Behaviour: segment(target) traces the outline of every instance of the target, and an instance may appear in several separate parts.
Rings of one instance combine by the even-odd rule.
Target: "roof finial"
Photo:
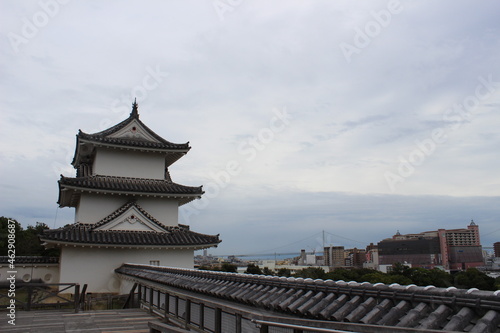
[[[138,110],[138,105],[136,101],[136,98],[134,98],[134,101],[132,105],[133,106],[130,116],[133,117],[137,117],[137,118],[139,117]]]

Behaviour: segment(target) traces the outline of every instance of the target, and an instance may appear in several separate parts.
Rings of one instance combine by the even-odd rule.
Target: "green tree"
[[[212,268],[210,266],[206,265],[202,265],[197,268],[200,270],[212,270]]]
[[[316,279],[325,279],[326,275],[325,271],[321,268],[317,267],[308,267],[298,271],[292,276],[297,277]]]
[[[401,285],[407,285],[412,284],[412,280],[409,278],[403,275],[387,274],[388,280],[388,281],[384,283],[388,284],[397,283]]]
[[[443,270],[436,268],[432,268],[434,269],[429,270],[429,272],[432,282],[431,284],[437,287],[448,287],[452,286],[452,275],[447,272]]]
[[[237,266],[233,264],[227,263],[226,262],[221,265],[221,271],[226,272],[232,272],[236,273],[237,271]]]
[[[252,263],[249,263],[245,272],[247,274],[258,274],[262,275],[263,274],[260,268],[256,265]]]
[[[379,283],[384,283],[386,284],[391,282],[391,278],[386,274],[381,272],[372,272],[374,273],[370,273],[363,275],[361,280],[372,283],[372,284]]]
[[[21,232],[21,238],[17,241],[16,252],[19,248],[18,255],[35,256],[59,256],[59,249],[46,249],[41,243],[39,239],[39,235],[45,230],[50,229],[45,223],[36,222],[36,226],[29,225],[26,230]]]
[[[430,271],[426,269],[418,267],[413,267],[415,268],[410,268],[405,272],[406,274],[405,276],[411,279],[412,283],[417,285],[419,286],[423,286],[432,285],[433,283],[432,278],[430,274]]]
[[[276,275],[282,277],[291,277],[292,274],[290,269],[286,268],[281,268],[277,271]]]
[[[356,278],[357,274],[352,272],[352,270],[344,269],[346,268],[338,268],[326,274],[325,279],[330,279],[336,281],[340,280],[349,281],[354,281]]]
[[[485,273],[481,272],[475,268],[470,268],[465,271],[460,272],[454,275],[454,285],[458,288],[468,289],[471,288],[477,288],[481,290],[496,290],[495,285],[495,279],[486,275]]]
[[[45,230],[50,228],[46,224],[37,222],[35,226],[30,225],[24,230],[18,221],[11,219],[15,224],[15,244],[16,256],[60,256],[60,249],[46,249],[41,243],[38,236]],[[9,231],[8,228],[8,224],[9,218],[1,216],[0,219],[0,255],[6,256],[8,252],[7,244]]]
[[[263,276],[264,275],[271,276],[275,275],[275,272],[267,267],[264,267],[262,271]]]
[[[396,283],[403,285],[407,285],[412,283],[412,280],[408,277],[401,274],[394,274],[394,272],[389,274],[374,270],[370,269],[352,269],[338,268],[333,271],[326,274],[326,277],[335,281],[338,280],[351,281],[377,283],[383,283],[387,284]],[[396,272],[401,273],[403,272],[403,268],[397,266]],[[409,273],[406,269],[404,273]]]
[[[8,254],[8,240],[9,230],[8,226],[9,224],[9,220],[13,220],[14,222],[14,227],[16,239],[16,243],[22,230],[22,228],[20,224],[15,220],[3,216],[1,217],[0,218],[0,255],[3,256],[7,256]]]
[[[389,274],[394,275],[400,275],[408,277],[411,275],[410,269],[411,268],[399,262],[392,264],[392,268]]]

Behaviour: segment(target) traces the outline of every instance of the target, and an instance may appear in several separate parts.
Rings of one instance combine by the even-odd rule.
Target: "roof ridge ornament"
[[[139,118],[138,107],[138,105],[136,101],[136,98],[134,98],[134,101],[132,105],[132,110],[130,114],[130,117]]]

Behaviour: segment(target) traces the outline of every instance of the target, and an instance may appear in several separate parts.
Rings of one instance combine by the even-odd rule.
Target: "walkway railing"
[[[307,326],[299,319],[276,316],[245,309],[237,308],[221,302],[213,302],[209,300],[170,291],[159,289],[146,284],[135,284],[132,291],[137,290],[137,297],[142,307],[155,314],[165,318],[169,322],[177,326],[199,332],[221,333],[225,332],[238,333],[266,333],[271,332],[275,333],[286,332],[300,333],[313,332],[337,333],[344,332],[333,328],[336,323],[318,322],[323,328]],[[156,324],[153,332],[172,332],[167,329],[161,331],[161,325]]]
[[[132,264],[125,264],[114,271],[123,279],[137,283],[137,296],[142,306],[183,326],[199,332],[266,332],[266,327],[273,327],[272,332],[315,331],[305,326],[330,330],[340,330],[362,332],[429,332],[458,331],[480,333],[495,333],[500,320],[500,291],[482,291],[475,289],[437,288],[433,286],[419,287],[414,285],[406,286],[395,284],[390,285],[339,281],[263,276],[193,270],[189,269]],[[301,327],[291,327],[282,325],[296,325]],[[260,325],[260,330],[256,329],[255,324]]]
[[[2,293],[9,290],[8,286],[0,285],[0,304],[8,304],[14,299],[16,308],[28,311],[42,309],[74,309],[75,312],[79,312],[85,300],[85,293],[87,285],[84,285],[81,291],[79,283],[60,283],[56,284],[36,283],[16,283],[15,297],[10,297],[8,292]],[[1,309],[7,309],[3,305]]]
[[[201,332],[211,332],[218,333],[222,331],[239,333],[244,332],[256,332],[256,325],[252,322],[252,318],[245,314],[238,311],[234,308],[228,307],[222,307],[218,304],[189,297],[180,294],[159,290],[146,285],[139,285],[137,289],[138,291],[138,298],[143,308],[148,309],[151,313],[155,313],[181,326]]]

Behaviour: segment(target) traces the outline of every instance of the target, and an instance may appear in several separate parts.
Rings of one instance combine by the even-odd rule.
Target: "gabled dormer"
[[[91,224],[91,229],[95,231],[111,231],[109,230],[132,231],[167,232],[170,227],[165,226],[153,217],[134,201],[129,201],[114,212],[95,224]]]
[[[168,167],[184,155],[190,150],[189,143],[173,143],[162,138],[149,128],[139,119],[138,104],[134,101],[129,117],[123,121],[103,131],[91,134],[80,131],[77,135],[77,141],[75,153],[72,164],[77,170],[77,176],[81,177],[99,174],[105,174],[115,176],[160,179],[165,179]]]

